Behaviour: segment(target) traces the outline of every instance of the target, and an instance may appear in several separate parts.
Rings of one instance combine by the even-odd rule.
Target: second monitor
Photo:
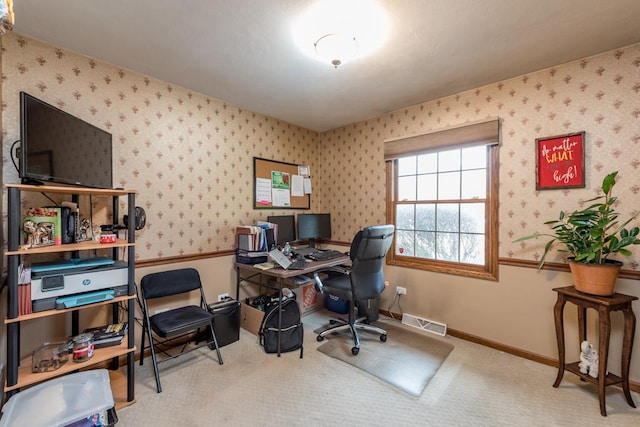
[[[296,240],[295,225],[295,219],[294,215],[284,215],[280,216],[268,216],[267,221],[277,225],[277,234],[275,243],[278,245],[283,245],[288,242],[292,242]]]
[[[320,214],[298,214],[297,219],[297,236],[298,240],[309,240],[309,247],[314,248],[316,239],[327,239],[331,238],[331,218],[329,213],[322,213]]]

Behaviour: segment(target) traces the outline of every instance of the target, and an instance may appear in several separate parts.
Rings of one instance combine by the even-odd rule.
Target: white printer
[[[101,290],[113,290],[112,297],[128,294],[128,272],[127,263],[123,261],[115,261],[107,257],[93,257],[91,258],[78,258],[45,263],[33,264],[31,268],[31,291],[32,311],[37,312],[56,308],[56,300],[61,297]]]

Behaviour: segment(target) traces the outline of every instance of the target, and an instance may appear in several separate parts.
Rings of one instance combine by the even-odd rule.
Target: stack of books
[[[128,325],[126,322],[119,323],[84,329],[82,333],[93,333],[94,348],[99,348],[118,345],[122,342],[127,333]]]

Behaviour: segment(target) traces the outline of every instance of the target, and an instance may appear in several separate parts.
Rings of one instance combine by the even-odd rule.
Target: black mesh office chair
[[[344,329],[350,329],[354,341],[354,345],[351,350],[353,355],[358,355],[360,346],[360,341],[357,329],[366,330],[380,334],[380,340],[386,342],[387,332],[383,329],[370,325],[368,316],[357,318],[356,311],[369,301],[377,299],[384,289],[385,280],[382,269],[384,259],[391,245],[394,231],[394,225],[369,226],[357,233],[352,242],[350,252],[352,266],[348,269],[337,267],[327,268],[314,273],[317,290],[322,293],[328,292],[332,295],[349,301],[349,320],[341,319],[333,320],[331,325],[319,333],[316,340],[321,341],[329,334]],[[318,273],[327,272],[329,277],[321,280]]]
[[[156,384],[158,393],[162,392],[158,367],[159,363],[172,359],[207,345],[211,350],[216,349],[219,365],[223,364],[222,358],[213,327],[213,314],[209,311],[198,272],[193,267],[149,274],[144,276],[141,281],[141,288],[143,319],[143,327],[140,350],[140,365],[143,365],[145,345],[145,334],[149,337]],[[150,316],[147,301],[153,299],[183,294],[186,298],[190,293],[199,291],[199,305],[186,305],[158,313]],[[187,349],[191,334],[198,338],[200,330],[208,330],[208,340]],[[179,353],[170,354],[167,350],[179,343],[182,347]],[[164,353],[167,357],[159,361],[156,354],[157,350]]]

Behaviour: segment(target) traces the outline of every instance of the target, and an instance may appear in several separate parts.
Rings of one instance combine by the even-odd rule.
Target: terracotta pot
[[[590,294],[602,296],[609,296],[613,294],[615,290],[615,286],[619,272],[623,264],[622,262],[613,260],[608,260],[603,264],[587,264],[579,262],[575,262],[572,258],[568,258],[569,265],[573,278],[575,287],[578,291]]]

